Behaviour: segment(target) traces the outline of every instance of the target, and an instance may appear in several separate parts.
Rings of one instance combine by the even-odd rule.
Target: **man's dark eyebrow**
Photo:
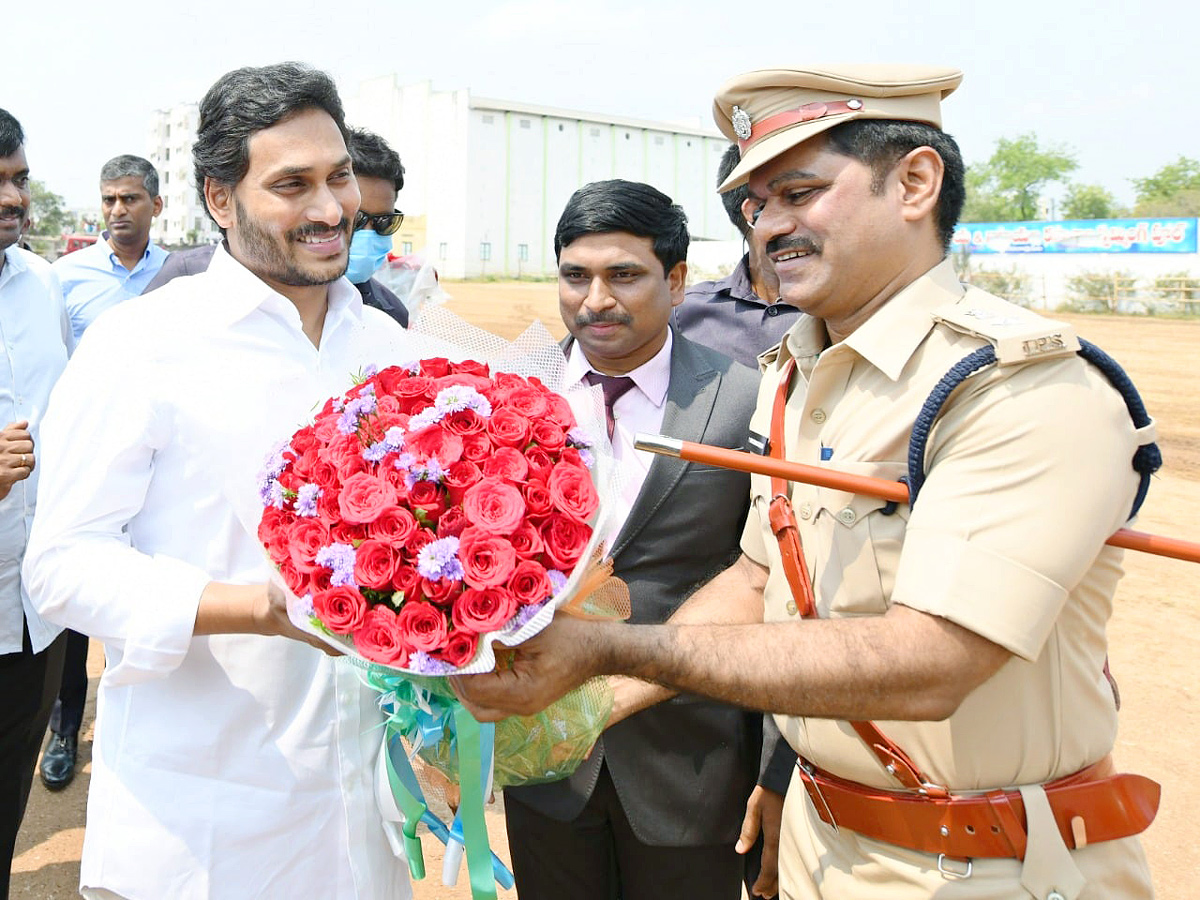
[[[810,180],[818,177],[815,173],[803,170],[791,170],[778,175],[767,184],[768,191],[772,191],[781,183],[792,180]]]
[[[316,167],[310,166],[288,166],[280,169],[272,174],[269,180],[295,175],[299,175],[306,174],[312,171]],[[346,156],[336,163],[332,168],[338,168],[351,164],[351,158],[348,153]]]

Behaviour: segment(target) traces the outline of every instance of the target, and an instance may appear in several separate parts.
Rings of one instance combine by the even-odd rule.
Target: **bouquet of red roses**
[[[488,635],[513,646],[546,625],[557,598],[565,598],[579,579],[598,537],[592,524],[601,504],[591,471],[595,463],[591,438],[578,424],[570,404],[535,377],[492,371],[483,363],[437,358],[365,373],[345,395],[327,401],[313,423],[300,429],[270,460],[258,485],[264,509],[257,533],[300,607],[302,619],[345,649],[348,641],[363,659],[421,675],[442,675],[464,670],[479,654],[479,670],[492,665]]]

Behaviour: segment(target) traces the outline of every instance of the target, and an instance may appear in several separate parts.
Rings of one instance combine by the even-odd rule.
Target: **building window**
[[[494,116],[489,114],[485,114],[481,116],[482,124],[487,125],[493,124],[494,120]]]
[[[564,126],[561,122],[558,125],[558,129],[559,133],[564,131]]]
[[[443,261],[447,259],[448,253],[448,242],[439,242],[439,259]]]
[[[527,130],[531,128],[531,124],[530,120],[526,119],[520,119],[519,122],[519,128]]]
[[[480,247],[480,259],[483,261],[490,261],[491,257],[491,242],[481,242]]]
[[[690,148],[692,146],[692,142],[690,140],[686,142],[686,146]]]
[[[165,149],[165,161],[169,161],[170,159],[170,149],[169,147]]]
[[[630,133],[626,132],[624,136],[626,140],[630,140]]]
[[[170,183],[170,171],[164,171],[163,176],[163,181],[165,185]]]
[[[411,254],[413,250],[413,245],[411,241],[402,241],[402,254],[407,255]]]
[[[524,262],[529,260],[529,247],[527,243],[518,244],[518,260]]]

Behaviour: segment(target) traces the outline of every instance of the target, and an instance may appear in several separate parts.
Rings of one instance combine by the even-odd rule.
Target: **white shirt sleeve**
[[[39,505],[22,571],[34,606],[47,619],[104,641],[111,650],[108,677],[114,684],[162,676],[178,666],[190,644],[200,595],[211,577],[194,565],[168,557],[147,555],[132,547],[126,526],[142,509],[154,469],[156,449],[162,446],[170,427],[157,396],[153,370],[131,365],[129,361],[145,357],[144,344],[116,323],[97,323],[97,333],[80,347],[54,390],[41,430]]]

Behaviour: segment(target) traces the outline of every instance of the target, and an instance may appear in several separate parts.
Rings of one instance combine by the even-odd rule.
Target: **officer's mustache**
[[[314,223],[307,223],[296,228],[290,231],[289,234],[292,239],[308,236],[321,236],[326,235],[333,231],[344,233],[348,232],[350,227],[348,218],[343,217],[337,225],[332,228]]]
[[[23,220],[27,210],[21,206],[4,206],[0,208],[0,217],[6,218],[11,217],[16,217]]]
[[[769,241],[766,245],[765,249],[768,254],[772,254],[794,250],[814,254],[821,254],[821,247],[810,238],[799,236],[780,236]]]
[[[591,313],[578,316],[575,321],[577,326],[581,328],[593,325],[609,324],[622,325],[629,325],[632,321],[632,316],[625,314],[619,314],[604,312],[598,313]]]

